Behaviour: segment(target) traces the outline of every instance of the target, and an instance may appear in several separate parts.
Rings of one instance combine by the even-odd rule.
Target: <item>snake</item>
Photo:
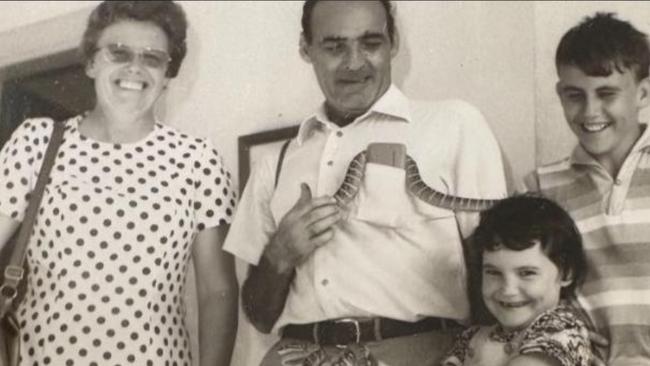
[[[484,199],[468,198],[445,194],[435,190],[427,185],[422,179],[416,161],[406,154],[405,164],[406,180],[406,189],[419,199],[431,205],[453,211],[465,211],[474,212],[486,210],[499,201],[498,199]],[[357,154],[351,161],[341,184],[333,196],[339,206],[343,207],[352,201],[357,194],[363,181],[365,168],[367,161],[367,152],[364,150]]]

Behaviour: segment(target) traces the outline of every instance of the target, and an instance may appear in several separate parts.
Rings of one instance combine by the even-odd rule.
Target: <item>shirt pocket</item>
[[[406,173],[404,169],[373,163],[367,163],[363,180],[360,187],[358,195],[354,201],[351,213],[356,219],[377,225],[395,228],[405,227],[411,224],[433,219],[451,218],[455,214],[449,210],[433,206],[421,201],[408,190],[406,182]]]

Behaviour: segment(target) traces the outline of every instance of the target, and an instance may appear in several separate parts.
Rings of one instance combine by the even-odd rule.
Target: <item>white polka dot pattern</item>
[[[132,144],[117,144],[97,142],[83,136],[78,131],[80,116],[67,121],[63,143],[58,154],[28,248],[28,291],[18,313],[24,343],[21,365],[191,365],[190,345],[184,322],[183,286],[193,238],[202,229],[230,222],[235,203],[235,193],[231,187],[230,174],[226,171],[218,154],[206,140],[196,139],[160,124],[144,139]],[[21,220],[53,127],[50,119],[31,119],[20,125],[0,154],[0,213]]]

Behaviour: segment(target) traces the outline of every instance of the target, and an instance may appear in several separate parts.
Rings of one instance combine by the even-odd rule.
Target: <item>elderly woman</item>
[[[199,311],[200,365],[228,365],[236,330],[237,290],[232,258],[220,250],[235,203],[229,175],[219,155],[208,140],[191,137],[159,122],[154,113],[154,104],[179,69],[186,52],[186,19],[180,5],[167,1],[106,1],[98,6],[90,16],[81,46],[88,76],[94,80],[97,101],[94,109],[83,115],[64,121],[65,135],[52,171],[28,249],[27,261],[31,269],[27,279],[28,291],[18,310],[22,338],[21,365],[191,365],[190,342],[184,319],[183,293],[189,257],[193,256],[196,271]],[[54,123],[51,119],[44,118],[25,121],[15,132],[0,154],[0,249],[20,223]]]

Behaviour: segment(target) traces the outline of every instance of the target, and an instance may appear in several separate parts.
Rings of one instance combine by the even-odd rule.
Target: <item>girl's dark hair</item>
[[[557,204],[550,200],[539,196],[528,194],[507,198],[499,202],[491,208],[481,213],[480,222],[474,234],[474,241],[480,257],[481,264],[484,251],[494,251],[503,248],[518,251],[527,249],[539,242],[542,250],[557,267],[564,279],[571,279],[571,283],[561,289],[560,298],[565,299],[573,297],[577,287],[583,283],[586,272],[586,263],[581,236],[573,220],[567,212]]]
[[[187,50],[186,44],[187,22],[185,14],[181,6],[171,1],[104,1],[92,11],[89,17],[79,50],[83,61],[86,64],[91,60],[98,49],[97,44],[104,29],[111,25],[120,21],[129,20],[151,22],[161,28],[167,36],[169,45],[169,52],[171,59],[165,76],[172,78],[176,77]]]

